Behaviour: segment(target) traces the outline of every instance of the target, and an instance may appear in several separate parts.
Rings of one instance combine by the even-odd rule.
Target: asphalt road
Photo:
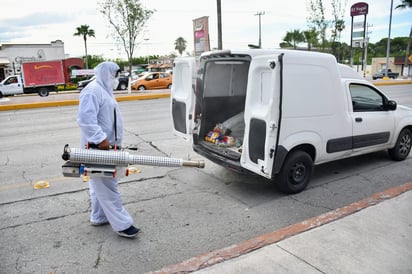
[[[75,119],[77,106],[63,107],[0,112],[0,144],[0,215],[0,273],[141,273],[153,271],[203,253],[222,248],[321,214],[359,200],[377,192],[412,181],[412,157],[402,162],[393,162],[382,152],[318,166],[313,179],[307,190],[299,194],[287,196],[282,194],[261,178],[236,174],[206,161],[206,169],[184,168],[163,168],[139,166],[141,173],[122,179],[120,187],[125,205],[143,232],[134,240],[120,238],[112,232],[110,226],[92,227],[88,222],[90,204],[87,184],[78,179],[63,178],[61,174],[61,155],[64,144],[68,143],[73,147],[79,144],[79,134]],[[120,103],[125,123],[125,144],[139,149],[133,153],[195,159],[202,158],[191,151],[191,144],[172,135],[169,111],[169,98],[156,100],[124,102]],[[411,96],[405,96],[404,91],[391,90],[392,98],[405,102],[411,102]],[[39,180],[46,180],[51,184],[49,188],[35,190],[33,186]]]

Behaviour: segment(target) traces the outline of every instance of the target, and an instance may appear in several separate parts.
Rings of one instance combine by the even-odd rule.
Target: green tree
[[[88,62],[87,43],[87,37],[95,37],[95,32],[92,28],[91,30],[88,25],[82,25],[76,28],[76,33],[74,33],[74,36],[82,36],[84,41],[85,53],[85,66],[87,70],[88,68]]]
[[[408,42],[405,53],[404,66],[406,67],[408,64],[408,57],[410,52],[410,48],[412,43],[412,25],[411,27]],[[398,8],[402,9],[407,8],[412,8],[412,0],[402,0],[402,3],[394,8]]]
[[[140,1],[141,0],[104,0],[100,4],[100,11],[106,18],[113,29],[113,34],[117,42],[122,45],[126,53],[129,64],[129,75],[131,75],[133,58],[134,51],[138,44],[137,39],[149,19],[155,11],[153,10],[146,9]]]
[[[176,58],[177,56],[175,52],[172,52],[167,55],[166,56],[166,57],[171,58]]]
[[[175,46],[175,51],[176,49],[179,53],[181,57],[182,55],[182,54],[185,50],[187,46],[187,41],[182,37],[178,37],[175,42],[174,44]]]
[[[100,63],[104,61],[105,61],[103,57],[99,55],[91,55],[89,56],[88,57],[88,63],[90,68],[94,68],[95,67]]]
[[[317,32],[320,37],[321,42],[320,43],[322,51],[324,51],[327,46],[326,31],[329,25],[326,19],[325,14],[325,9],[322,0],[309,0],[308,2],[309,6],[309,10],[310,14],[308,18],[309,25],[311,28],[315,28]]]
[[[395,37],[390,40],[391,47],[390,48],[390,55],[391,57],[398,56],[403,56],[404,53],[408,43],[408,38],[406,37]],[[388,39],[384,38],[377,42],[377,43],[373,44],[374,53],[374,57],[381,57],[386,56],[387,43]]]
[[[300,43],[305,41],[305,39],[304,35],[300,30],[296,29],[292,30],[294,31],[288,31],[283,39],[284,42],[287,42],[282,44],[284,45],[282,46],[292,47],[295,49],[297,49],[297,45]]]
[[[332,0],[331,4],[332,6],[332,13],[333,17],[332,24],[333,30],[332,28],[331,43],[332,41],[331,46],[332,53],[336,56],[338,61],[342,60],[341,59],[341,46],[340,48],[341,33],[345,28],[345,20],[344,22],[345,14],[345,8],[348,0],[344,0],[343,4],[341,0]],[[338,43],[335,42],[338,41]]]
[[[311,28],[311,29],[304,31],[303,33],[305,40],[305,41],[307,44],[308,51],[311,51],[312,47],[318,45],[318,34],[315,28]]]
[[[333,17],[332,26],[333,26],[332,33],[332,42],[336,41],[337,38],[340,43],[340,37],[341,33],[345,28],[345,20],[344,22],[345,15],[345,11],[344,7],[346,6],[347,2],[347,0],[343,3],[339,0],[332,0],[331,4],[332,6],[332,13]]]

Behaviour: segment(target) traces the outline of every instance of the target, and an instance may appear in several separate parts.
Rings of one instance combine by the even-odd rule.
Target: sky
[[[52,41],[60,40],[64,42],[65,53],[70,57],[77,57],[85,55],[83,37],[73,35],[78,27],[82,25],[87,25],[95,31],[95,36],[87,39],[88,55],[99,55],[106,59],[127,59],[124,51],[116,42],[111,34],[112,30],[99,10],[99,0],[75,0],[67,1],[45,0],[2,0],[2,15],[0,19],[0,43],[11,43],[48,44]],[[278,47],[287,32],[296,29],[303,31],[308,29],[307,19],[309,15],[307,0],[297,0],[293,2],[277,0],[221,0],[222,16],[222,40],[224,49],[234,49],[247,48],[248,43],[258,45],[259,33],[259,17],[256,13],[264,13],[261,17],[261,30],[262,48],[273,48]],[[174,48],[174,42],[179,37],[183,37],[188,43],[186,51],[192,52],[194,48],[193,43],[193,19],[205,16],[209,17],[210,42],[212,48],[217,47],[217,16],[215,0],[140,0],[145,7],[155,11],[137,41],[138,45],[135,50],[134,57],[152,55],[167,55],[171,53],[177,53]],[[351,23],[350,8],[354,3],[365,2],[369,5],[367,19],[370,42],[375,43],[388,36],[389,30],[391,0],[365,0],[361,1],[341,0],[341,3],[346,4],[344,8],[345,29],[341,35],[341,42],[350,43],[350,35]],[[391,37],[408,37],[412,23],[412,8],[407,9],[394,9],[392,13],[391,30]],[[327,20],[332,18],[332,11],[330,0],[323,0]],[[400,4],[402,0],[393,0],[393,8]],[[364,16],[355,16],[354,21],[362,21]]]

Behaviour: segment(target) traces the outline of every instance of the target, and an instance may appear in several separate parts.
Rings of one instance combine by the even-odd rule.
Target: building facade
[[[405,78],[412,78],[412,55],[411,55],[405,67],[404,60],[405,62],[405,57],[401,56],[395,57],[389,57],[388,60],[389,61],[388,68],[395,72],[399,73],[399,75]],[[387,64],[387,60],[386,57],[381,57],[377,58],[372,58],[372,65],[371,63],[372,70],[372,74],[376,72],[381,69],[385,69]]]
[[[52,42],[49,44],[28,44],[6,43],[0,43],[0,80],[1,80],[11,75],[19,74],[21,70],[21,64],[25,62],[39,61],[58,60],[62,60],[67,57],[64,52],[64,44],[61,40],[57,40]]]

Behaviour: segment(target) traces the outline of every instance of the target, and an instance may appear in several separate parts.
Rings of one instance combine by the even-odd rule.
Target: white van
[[[237,171],[248,171],[262,176],[276,183],[279,189],[286,193],[296,193],[304,190],[310,180],[314,165],[358,155],[387,149],[394,160],[403,160],[408,156],[411,148],[412,130],[412,110],[389,99],[380,91],[350,68],[337,63],[335,57],[329,54],[278,49],[269,50],[259,49],[208,52],[201,55],[199,63],[193,58],[177,58],[174,63],[174,81],[171,93],[171,109],[175,132],[183,137],[192,138],[194,151],[218,164]]]

